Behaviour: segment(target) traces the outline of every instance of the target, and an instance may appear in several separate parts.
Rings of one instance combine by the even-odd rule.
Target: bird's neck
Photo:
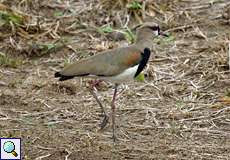
[[[154,36],[151,32],[152,31],[146,30],[141,30],[137,31],[137,36],[135,44],[142,50],[144,50],[144,48],[152,48]]]

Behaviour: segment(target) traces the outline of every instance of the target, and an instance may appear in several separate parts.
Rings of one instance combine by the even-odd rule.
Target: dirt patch
[[[0,54],[0,137],[20,137],[23,141],[23,159],[29,160],[34,159],[66,159],[70,160],[87,159],[216,159],[226,160],[230,158],[230,108],[229,87],[230,80],[228,59],[229,23],[229,0],[211,1],[204,0],[198,1],[173,1],[169,0],[159,1],[138,1],[124,0],[111,2],[106,0],[66,1],[8,1],[2,0],[0,6],[0,39],[1,43]],[[88,79],[77,79],[64,82],[58,82],[53,75],[68,63],[96,54],[100,51],[126,45],[135,40],[135,27],[145,21],[154,21],[160,24],[162,30],[169,34],[169,38],[158,38],[153,41],[152,54],[146,74],[146,80],[142,83],[136,82],[119,88],[119,92],[116,115],[118,142],[112,143],[112,130],[110,126],[100,131],[99,124],[102,119],[100,109],[87,88]],[[112,85],[106,83],[98,88],[98,94],[109,113],[113,89]]]

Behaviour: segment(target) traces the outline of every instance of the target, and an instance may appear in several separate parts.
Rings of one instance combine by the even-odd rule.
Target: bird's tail
[[[74,76],[67,76],[63,75],[59,72],[56,72],[54,75],[55,78],[59,78],[59,81],[63,81],[74,78]]]

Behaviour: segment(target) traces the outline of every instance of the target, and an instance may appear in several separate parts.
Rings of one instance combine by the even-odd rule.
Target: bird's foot
[[[104,129],[107,124],[108,124],[109,120],[109,116],[107,114],[103,114],[104,117],[102,121],[99,125],[100,129]]]

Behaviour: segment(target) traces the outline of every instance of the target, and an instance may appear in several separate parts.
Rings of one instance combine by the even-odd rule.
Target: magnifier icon
[[[18,155],[15,150],[15,146],[13,142],[11,141],[7,141],[3,144],[3,148],[5,152],[10,153],[15,157],[19,156]]]

